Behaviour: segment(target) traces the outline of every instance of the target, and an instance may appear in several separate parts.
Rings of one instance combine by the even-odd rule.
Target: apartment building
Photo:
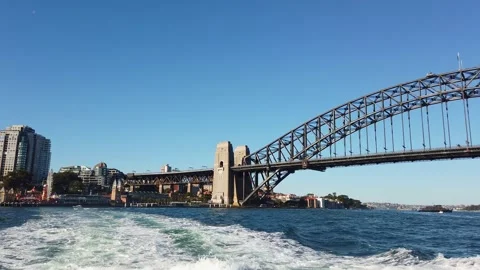
[[[34,129],[25,125],[12,125],[3,130],[0,131],[0,175],[6,176],[10,172],[17,170],[23,170],[27,171],[33,175],[34,184],[40,184],[47,178],[50,165],[51,153],[51,141],[43,136],[36,133]]]

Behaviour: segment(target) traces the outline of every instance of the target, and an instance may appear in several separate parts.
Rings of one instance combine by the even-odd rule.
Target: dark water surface
[[[15,269],[61,269],[106,268],[125,269],[129,268],[156,269],[376,269],[476,269],[480,267],[480,213],[473,212],[433,213],[422,213],[406,211],[369,211],[302,209],[257,209],[153,208],[135,209],[87,208],[76,210],[69,208],[0,208],[0,268]]]

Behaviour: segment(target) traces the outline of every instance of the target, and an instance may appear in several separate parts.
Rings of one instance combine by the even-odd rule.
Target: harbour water
[[[236,209],[190,208],[145,208],[141,209],[109,208],[0,208],[0,269],[480,269],[480,213],[456,212],[446,214],[399,211],[368,211],[301,209]]]

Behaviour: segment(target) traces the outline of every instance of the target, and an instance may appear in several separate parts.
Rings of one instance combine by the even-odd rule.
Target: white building
[[[92,184],[100,186],[109,186],[108,181],[108,171],[107,164],[103,162],[101,162],[94,166],[93,170],[85,170],[80,172],[79,177],[81,178],[84,185],[88,185]]]
[[[89,171],[92,169],[90,168],[82,165],[78,166],[76,165],[71,166],[62,167],[59,169],[59,173],[68,172],[72,172],[78,174],[78,175],[82,173],[81,172],[85,171]]]
[[[276,193],[275,196],[275,198],[283,202],[290,201],[299,201],[300,198],[297,195],[293,194],[288,194]]]

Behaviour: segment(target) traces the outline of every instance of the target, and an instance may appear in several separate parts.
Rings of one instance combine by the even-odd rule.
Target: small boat
[[[438,213],[444,214],[442,213],[444,213],[441,209]]]
[[[82,209],[83,208],[82,205],[76,205],[72,207],[75,209]]]

